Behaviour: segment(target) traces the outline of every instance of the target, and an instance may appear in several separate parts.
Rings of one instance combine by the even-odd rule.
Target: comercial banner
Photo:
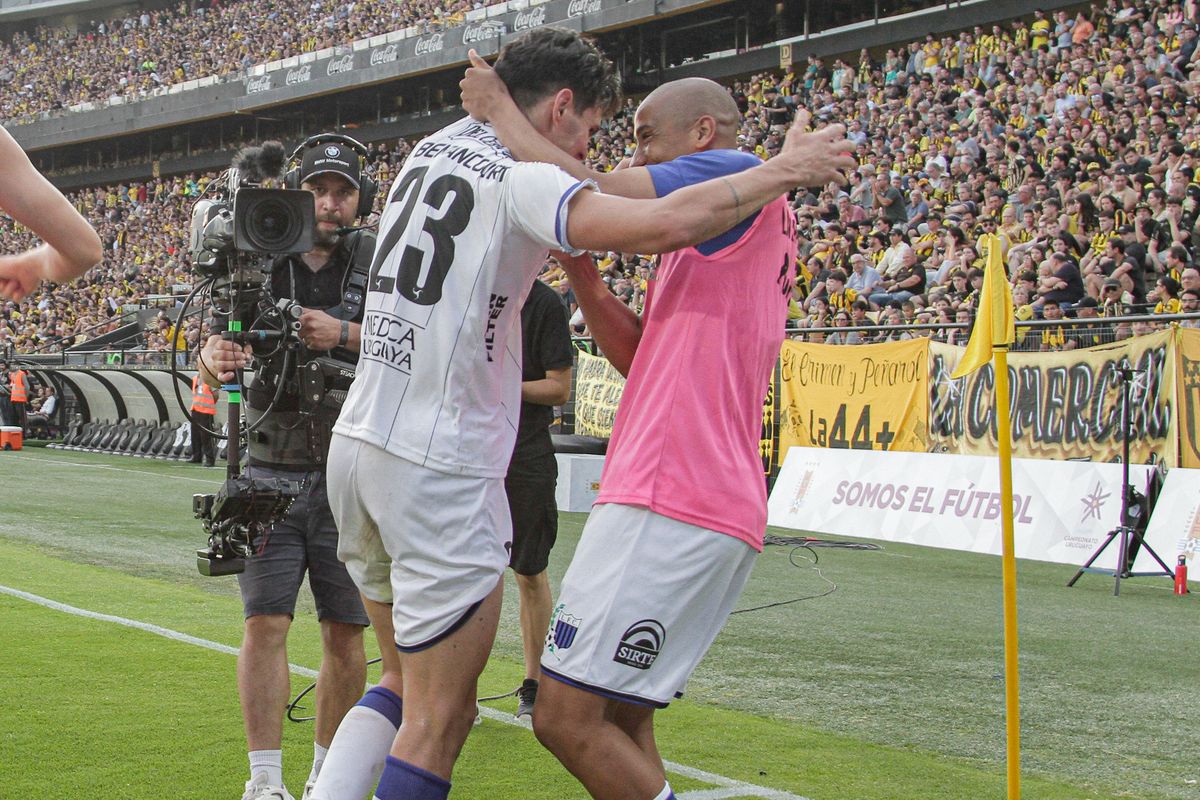
[[[1012,405],[1013,456],[1024,458],[1107,461],[1118,461],[1122,454],[1122,371],[1130,368],[1131,463],[1161,463],[1172,467],[1179,461],[1174,407],[1176,360],[1171,351],[1175,332],[1168,330],[1107,345],[1073,351],[1009,354],[1009,369]],[[993,365],[988,365],[956,381],[950,377],[964,349],[931,341],[930,353],[928,449],[932,452],[983,455],[997,454]]]
[[[1190,329],[1179,329],[1176,334],[1177,414],[1180,446],[1179,459],[1180,466],[1192,468],[1200,467],[1200,396],[1200,330]]]
[[[579,352],[575,367],[575,432],[580,435],[607,438],[611,436],[617,409],[626,380],[605,358]]]
[[[769,524],[806,531],[870,538],[999,555],[1002,549],[1001,510],[998,463],[995,457],[938,454],[791,448],[769,498]],[[1122,491],[1122,466],[1110,463],[1014,459],[1013,471],[1015,547],[1017,557],[1082,566],[1119,523]],[[1153,467],[1132,465],[1131,482],[1142,490]],[[1107,547],[1093,566],[1115,568],[1117,546]]]
[[[780,461],[793,446],[839,449],[921,451],[927,450],[928,378],[928,340],[922,339],[852,347],[785,341],[781,352],[780,381]]]

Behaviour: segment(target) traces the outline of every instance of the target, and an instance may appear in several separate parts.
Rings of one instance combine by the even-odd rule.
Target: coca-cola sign
[[[507,28],[503,23],[492,21],[487,21],[474,25],[468,24],[463,29],[463,44],[471,44],[499,37],[507,32]]]
[[[602,0],[571,0],[568,6],[567,11],[568,17],[575,17],[599,12],[602,7]]]
[[[273,88],[270,75],[261,75],[248,79],[246,86],[246,92],[248,95],[262,92],[269,91]]]
[[[394,43],[372,50],[369,59],[369,66],[376,66],[397,61],[399,57],[399,47]],[[423,52],[430,52],[442,49],[440,42],[443,34],[437,34],[423,39],[418,39],[415,46],[417,55],[423,53],[422,47],[431,48]],[[437,38],[438,42],[435,48],[430,45],[429,40]]]
[[[285,86],[291,86],[307,82],[311,79],[312,73],[311,64],[306,64],[299,67],[288,70],[285,79]]]
[[[354,60],[352,54],[347,54],[339,58],[336,58],[330,61],[327,66],[327,75],[332,76],[353,71],[354,67]]]
[[[414,54],[418,56],[425,55],[437,52],[441,52],[444,48],[445,35],[442,33],[437,33],[425,37],[419,38],[415,44]]]
[[[546,20],[546,10],[544,5],[540,5],[533,8],[518,12],[515,18],[513,25],[514,31],[520,31],[532,29],[544,25]]]

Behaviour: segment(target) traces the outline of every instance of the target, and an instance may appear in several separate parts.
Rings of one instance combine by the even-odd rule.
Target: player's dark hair
[[[606,116],[615,112],[622,101],[620,80],[613,65],[593,42],[574,31],[552,27],[540,27],[505,45],[495,65],[495,69],[520,107],[528,109],[547,96],[565,88],[573,90],[575,110],[580,112],[599,105]]]

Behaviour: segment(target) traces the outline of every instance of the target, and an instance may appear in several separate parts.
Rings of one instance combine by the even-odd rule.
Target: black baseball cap
[[[355,151],[344,145],[334,142],[327,142],[308,149],[303,155],[300,172],[302,182],[308,181],[316,175],[326,173],[336,173],[346,178],[356,189],[360,187],[361,178],[358,155]]]

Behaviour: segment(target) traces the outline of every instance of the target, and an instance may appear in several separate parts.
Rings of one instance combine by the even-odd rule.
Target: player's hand
[[[22,300],[34,290],[42,280],[42,273],[40,261],[31,251],[17,255],[0,256],[0,299]]]
[[[311,309],[305,308],[300,317],[300,337],[305,346],[314,351],[327,351],[337,347],[341,334],[341,321],[322,310]]]
[[[468,53],[471,66],[467,68],[464,77],[460,82],[461,103],[464,109],[476,120],[486,122],[492,119],[497,102],[508,98],[508,88],[492,67],[472,48]]]
[[[236,376],[235,370],[245,368],[252,360],[252,350],[249,344],[241,345],[223,338],[217,333],[208,338],[200,355],[201,365],[223,383],[227,383],[233,380]]]
[[[811,117],[807,110],[800,110],[784,141],[779,158],[783,158],[795,170],[797,186],[814,187],[834,182],[844,185],[848,183],[847,172],[857,167],[857,162],[852,155],[855,145],[845,137],[845,127],[841,125],[830,125],[810,133],[806,133]]]

